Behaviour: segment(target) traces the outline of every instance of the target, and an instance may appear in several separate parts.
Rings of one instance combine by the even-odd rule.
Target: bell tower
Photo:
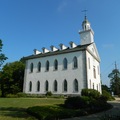
[[[85,15],[84,21],[82,23],[82,30],[80,31],[79,32],[81,40],[81,45],[89,44],[94,42],[94,33],[90,25],[90,22],[88,21],[86,16]]]

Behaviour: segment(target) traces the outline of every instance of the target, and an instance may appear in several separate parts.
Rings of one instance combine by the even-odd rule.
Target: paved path
[[[111,116],[115,115],[119,115],[120,117],[120,98],[116,98],[116,99],[117,100],[108,102],[113,105],[113,108],[107,111],[101,112],[102,113],[93,114],[88,116],[78,117],[73,118],[63,119],[61,120],[104,120],[100,118],[102,118],[102,116],[109,115],[113,115]]]

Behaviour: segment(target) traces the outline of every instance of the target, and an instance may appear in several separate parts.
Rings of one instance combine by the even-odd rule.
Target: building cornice
[[[87,45],[78,45],[78,46],[74,48],[70,48],[68,47],[67,49],[63,50],[59,50],[52,52],[54,51],[51,51],[46,53],[42,53],[35,55],[31,55],[23,58],[26,60],[38,58],[51,56],[63,54],[69,53],[73,52],[82,51],[86,50],[87,48],[90,44],[85,44]]]
[[[87,49],[86,49],[94,58],[95,59],[100,63],[100,59],[95,56],[92,52],[91,50]]]

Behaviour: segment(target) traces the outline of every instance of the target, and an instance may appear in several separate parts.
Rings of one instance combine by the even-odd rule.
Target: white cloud
[[[58,7],[57,9],[59,13],[60,12],[64,10],[68,4],[67,1],[63,1]]]
[[[72,7],[72,9],[74,5],[75,7],[77,3],[78,4],[81,5],[82,3],[86,1],[87,0],[61,0],[61,1],[57,9],[58,12],[60,12],[64,11],[67,7]]]
[[[106,49],[110,49],[114,47],[114,44],[103,44],[102,47]]]

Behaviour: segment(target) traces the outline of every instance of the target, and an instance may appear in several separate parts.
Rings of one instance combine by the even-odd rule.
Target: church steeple
[[[82,28],[85,32],[85,30],[89,30],[90,28],[90,22],[88,21],[86,16],[85,15],[84,21],[82,23]]]
[[[85,14],[84,21],[82,23],[82,30],[79,32],[81,40],[81,45],[89,44],[94,42],[94,33],[90,25],[90,23],[87,18]]]

